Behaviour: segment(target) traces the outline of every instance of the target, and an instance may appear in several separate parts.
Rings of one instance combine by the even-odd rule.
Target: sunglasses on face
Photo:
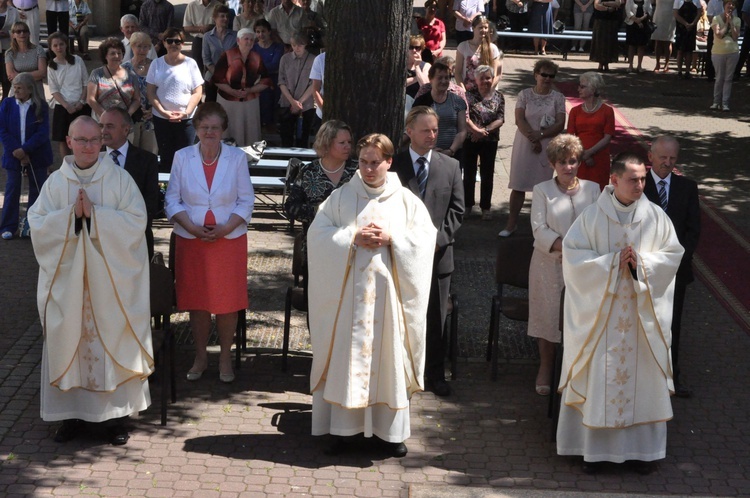
[[[174,38],[168,38],[170,39],[165,39],[165,43],[169,45],[180,44],[184,43],[183,42],[183,40]]]
[[[410,46],[409,49],[412,50],[416,50],[421,51],[422,49],[422,47],[420,46]]]
[[[556,74],[552,74],[548,73],[540,72],[539,75],[544,78],[554,79],[556,76]]]

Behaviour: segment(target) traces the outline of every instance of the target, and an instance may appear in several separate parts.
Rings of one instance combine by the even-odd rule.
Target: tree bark
[[[403,130],[405,97],[406,59],[412,16],[413,0],[326,0],[326,10],[329,26],[326,44],[323,120],[339,119],[345,122],[352,128],[354,142],[368,133],[378,132],[386,135],[397,145]]]

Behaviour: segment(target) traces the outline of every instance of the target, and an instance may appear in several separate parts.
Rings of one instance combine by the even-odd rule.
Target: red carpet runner
[[[701,197],[702,231],[697,252],[694,256],[694,268],[698,276],[740,325],[750,334],[750,256],[750,241],[715,209],[708,201]],[[643,154],[644,159],[647,159],[647,152],[650,142],[615,106],[615,135],[612,140],[611,151],[613,156],[625,150],[635,151]],[[577,96],[577,82],[563,82],[556,86],[566,97],[566,106],[568,111],[582,102]]]

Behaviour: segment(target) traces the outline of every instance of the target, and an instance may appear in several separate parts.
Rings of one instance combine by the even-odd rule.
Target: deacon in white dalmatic
[[[564,311],[564,356],[560,386],[562,400],[556,446],[560,455],[583,455],[585,472],[596,472],[596,462],[605,461],[613,462],[636,461],[636,470],[645,473],[653,471],[653,461],[665,458],[667,432],[666,423],[673,415],[670,398],[674,390],[670,348],[672,305],[675,276],[684,251],[666,214],[643,195],[646,173],[643,161],[635,154],[623,153],[613,162],[610,186],[606,187],[595,204],[588,207],[573,224],[563,241],[563,272],[566,288]]]
[[[402,457],[408,452],[404,442],[410,435],[409,407],[411,395],[424,389],[426,317],[436,240],[436,230],[422,201],[402,185],[397,175],[388,172],[394,152],[393,144],[384,135],[372,134],[359,140],[359,171],[349,182],[338,189],[322,204],[308,232],[309,292],[309,311],[313,361],[310,381],[313,398],[312,434],[346,436],[361,435],[380,438],[393,456]],[[337,452],[345,447],[344,439],[338,439],[330,451]]]

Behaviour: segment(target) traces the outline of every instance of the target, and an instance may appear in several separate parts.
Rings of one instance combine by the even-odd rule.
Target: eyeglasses
[[[98,145],[102,143],[102,138],[100,137],[90,138],[88,139],[80,137],[73,137],[72,140],[77,144],[80,146],[94,145]]]
[[[179,44],[178,45],[183,43],[183,40],[176,38],[170,38],[164,40],[166,44],[170,45],[177,44]]]
[[[211,132],[223,132],[223,131],[222,127],[216,126],[200,126],[197,128],[200,132],[204,133]]]
[[[422,47],[420,46],[410,46],[409,49],[412,50],[416,50],[421,51],[422,49]]]
[[[548,73],[540,72],[539,75],[544,78],[554,79],[556,76],[556,74],[552,74]]]
[[[13,30],[12,33],[15,34],[29,34],[30,32],[30,31],[25,29],[22,29],[18,30]]]

